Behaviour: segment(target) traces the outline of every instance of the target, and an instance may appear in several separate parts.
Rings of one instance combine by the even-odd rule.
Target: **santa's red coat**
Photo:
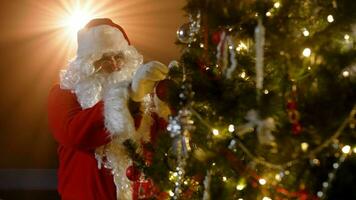
[[[110,142],[109,133],[105,130],[103,110],[104,105],[102,101],[90,108],[83,110],[77,100],[76,95],[69,91],[60,89],[59,85],[55,85],[49,93],[48,108],[49,125],[54,137],[59,144],[58,151],[59,158],[58,181],[58,192],[63,200],[116,200],[116,189],[111,171],[103,167],[99,169],[94,153],[96,148]],[[153,121],[150,131],[150,142],[154,145],[158,138],[158,130],[164,130],[167,125],[166,121],[155,113],[151,114]],[[134,118],[136,129],[140,124],[142,116],[135,113]],[[137,188],[133,187],[133,194],[132,199],[138,199],[138,193]],[[145,159],[150,162],[150,156]],[[164,194],[157,191],[157,195]]]
[[[58,84],[51,89],[49,97],[48,108],[49,126],[56,140],[59,144],[58,151],[59,158],[58,181],[58,192],[63,200],[116,200],[116,190],[110,170],[104,168],[98,169],[97,162],[94,152],[96,148],[109,142],[110,141],[109,134],[105,129],[104,125],[103,108],[103,101],[90,108],[83,110],[77,100],[76,96],[68,90],[61,90]]]

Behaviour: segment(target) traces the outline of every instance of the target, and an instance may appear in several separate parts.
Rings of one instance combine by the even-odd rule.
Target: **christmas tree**
[[[304,1],[286,0],[188,0],[185,9],[190,20],[177,30],[177,43],[182,46],[182,55],[179,61],[171,62],[169,78],[159,83],[156,89],[157,95],[170,106],[172,113],[168,121],[167,130],[163,130],[157,143],[154,147],[153,162],[147,167],[139,156],[134,153],[134,144],[126,143],[136,162],[162,191],[166,191],[171,199],[259,199],[263,200],[276,199],[327,199],[329,192],[343,162],[356,154],[356,105],[356,50],[354,46],[356,37],[356,0],[308,0]],[[355,199],[355,193],[350,192],[351,199]]]

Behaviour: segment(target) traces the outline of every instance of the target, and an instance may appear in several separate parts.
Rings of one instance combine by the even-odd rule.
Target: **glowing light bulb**
[[[260,185],[264,185],[268,182],[264,179],[263,178],[259,179],[259,181]]]
[[[334,19],[332,15],[328,15],[327,17],[327,21],[330,23],[331,23],[335,20]]]
[[[269,197],[266,196],[261,199],[263,200],[273,200]]]
[[[351,147],[349,145],[345,145],[342,149],[342,151],[345,155],[346,154],[350,153]]]
[[[342,72],[342,75],[345,77],[349,77],[350,74],[349,71],[346,70]]]
[[[234,132],[235,130],[235,128],[233,124],[230,124],[228,128],[229,133],[230,132]]]
[[[268,17],[272,15],[271,12],[267,12],[266,15],[267,17],[268,15]]]
[[[349,40],[350,38],[351,37],[347,34],[345,34],[344,37],[345,40]]]
[[[212,130],[213,135],[217,136],[218,134],[219,136],[219,130],[215,129]]]
[[[243,71],[240,75],[241,78],[245,78],[246,76],[246,72]]]
[[[281,4],[279,3],[281,2],[275,2],[274,5],[275,8],[279,8]]]
[[[305,142],[303,142],[302,144],[301,142],[301,147],[302,151],[306,152],[308,150],[309,144]]]
[[[227,177],[224,176],[222,179],[225,183],[227,181]]]
[[[339,168],[339,164],[337,163],[333,163],[333,168],[335,169]]]
[[[170,189],[169,194],[172,198],[174,195],[174,194]]]
[[[238,184],[236,187],[237,190],[239,191],[243,190],[246,186],[245,184]]]
[[[356,153],[356,147],[353,148],[353,153]]]
[[[311,49],[310,48],[306,48],[302,51],[304,52],[302,53],[304,57],[310,57],[311,53]]]
[[[322,197],[323,196],[323,192],[322,191],[318,191],[317,194],[318,197]]]
[[[306,28],[303,32],[303,34],[305,37],[309,36],[310,33],[309,32]]]
[[[264,94],[268,94],[269,92],[266,88],[264,91]]]

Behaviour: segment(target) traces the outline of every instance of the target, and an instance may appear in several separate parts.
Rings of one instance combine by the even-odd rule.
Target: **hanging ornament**
[[[132,165],[130,166],[126,169],[126,174],[127,178],[131,181],[135,181],[139,180],[140,176],[141,176],[141,172],[136,166]]]
[[[228,79],[232,78],[232,75],[235,70],[237,66],[236,56],[234,42],[233,44],[232,36],[229,36],[227,39],[227,44],[230,55],[229,54],[230,61],[230,65],[227,69],[226,67],[225,74],[226,78]]]
[[[265,34],[265,28],[262,23],[262,19],[260,18],[259,18],[257,27],[255,29],[255,38],[256,58],[256,89],[258,90],[258,94],[260,94],[260,90],[264,89],[263,88],[263,74],[264,58],[264,54]]]
[[[182,43],[183,43],[187,44],[192,42],[193,40],[193,32],[191,32],[191,23],[186,23],[182,25],[177,31],[177,39]]]
[[[260,144],[275,146],[275,138],[272,133],[276,128],[275,122],[273,118],[271,117],[261,120],[256,110],[250,110],[247,114],[245,118],[248,120],[248,123],[241,125],[237,127],[237,133],[240,137],[247,133],[253,131],[256,126],[257,136]]]
[[[158,82],[155,88],[155,92],[157,96],[160,100],[164,102],[169,103],[169,100],[171,96],[175,94],[178,89],[177,86],[173,80],[168,79],[164,79],[164,80]]]
[[[221,37],[222,31],[217,31],[213,32],[211,36],[211,40],[214,45],[218,45],[220,43],[221,39]]]
[[[289,99],[287,101],[287,105],[286,105],[288,117],[291,124],[291,130],[293,135],[300,135],[303,129],[301,124],[300,123],[300,114],[298,110],[297,109],[297,104],[296,100],[297,92],[297,86],[293,84],[292,89]]]
[[[204,183],[204,187],[203,200],[209,200],[211,199],[210,194],[210,190],[211,176],[211,172],[212,171],[208,170],[203,183]]]
[[[177,31],[177,39],[182,43],[188,44],[194,41],[196,35],[199,33],[201,25],[201,16],[200,11],[198,11],[195,16],[191,15],[189,16],[189,20],[190,22],[183,24]]]

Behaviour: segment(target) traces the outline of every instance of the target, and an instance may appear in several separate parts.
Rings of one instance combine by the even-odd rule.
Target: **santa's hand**
[[[167,66],[157,61],[151,61],[141,66],[136,72],[133,77],[132,83],[131,86],[131,93],[130,95],[132,100],[137,101],[142,101],[145,95],[152,92],[156,82],[165,79],[167,74],[169,70]]]

